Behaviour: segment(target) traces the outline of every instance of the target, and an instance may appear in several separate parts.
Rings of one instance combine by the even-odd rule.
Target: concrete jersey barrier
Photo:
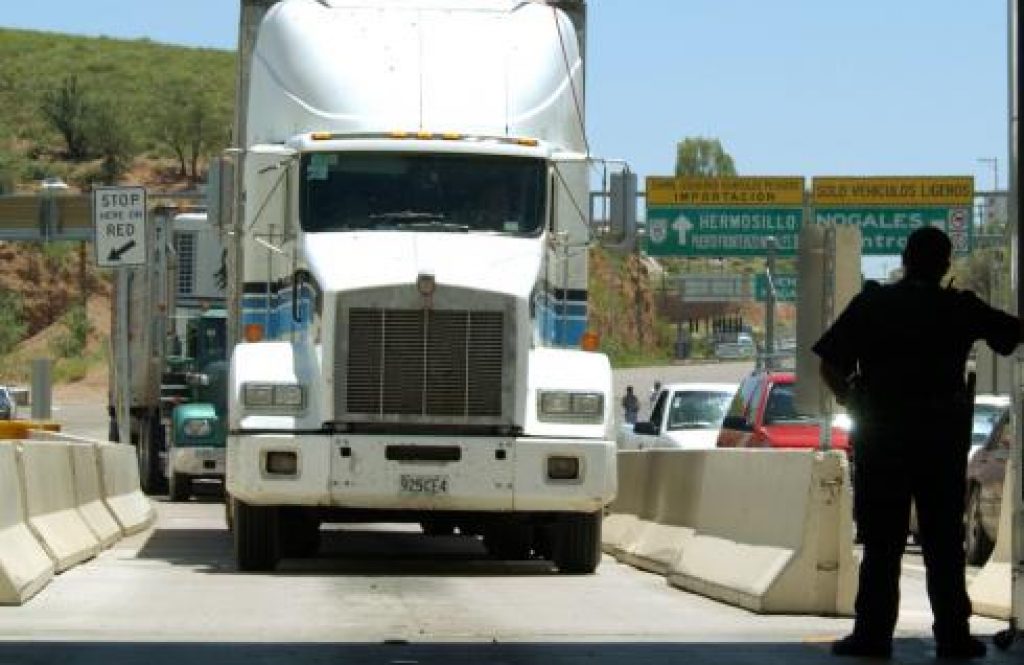
[[[68,444],[72,460],[75,485],[75,496],[79,511],[85,521],[103,548],[108,547],[121,538],[123,531],[104,501],[99,465],[99,457],[96,444]]]
[[[23,484],[17,461],[17,451],[15,445],[0,442],[0,605],[20,605],[38,593],[53,577],[55,570],[52,560],[27,526],[23,494]]]
[[[704,451],[707,455],[702,473],[696,532],[668,573],[670,584],[758,612],[833,615],[851,615],[857,580],[857,565],[853,555],[852,498],[845,455],[840,452],[736,450]]]
[[[667,573],[695,534],[704,468],[708,456],[706,451],[672,450],[650,450],[649,455],[648,477],[649,481],[645,496],[644,518],[634,532],[632,541],[625,547],[622,560],[639,568],[663,575]]]
[[[996,543],[988,560],[971,583],[968,591],[974,613],[980,615],[998,619],[1009,620],[1011,615],[1012,566],[1012,532],[1013,498],[1015,490],[1015,465],[1008,461],[1005,468],[998,531]]]
[[[641,517],[644,513],[644,499],[648,482],[647,473],[650,456],[642,451],[624,451],[617,454],[617,464],[618,488],[615,500],[608,508],[608,513],[602,523],[602,549],[618,559],[622,559],[626,550],[630,548],[636,539],[638,531],[642,526]]]
[[[126,536],[143,531],[154,522],[156,514],[152,504],[140,489],[137,457],[134,446],[123,444],[102,443],[97,445],[100,460],[101,478],[104,501]]]
[[[845,455],[839,452],[740,450],[671,450],[632,451],[619,453],[619,495],[605,520],[604,549],[622,561],[666,576],[672,585],[758,612],[833,615],[852,615],[857,579],[857,562],[853,554],[852,498]]]
[[[53,560],[57,571],[63,571],[80,562],[95,556],[100,549],[100,543],[79,512],[75,492],[72,458],[67,444],[41,441],[24,441],[19,445],[25,492],[28,525]]]

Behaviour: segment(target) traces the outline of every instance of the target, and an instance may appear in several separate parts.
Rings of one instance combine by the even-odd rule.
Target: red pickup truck
[[[719,433],[716,447],[753,447],[786,449],[801,448],[818,448],[820,443],[820,426],[817,419],[798,413],[794,401],[795,375],[791,372],[757,370],[742,381],[731,403]],[[832,435],[832,448],[849,451],[849,433],[851,422],[845,414],[840,414],[833,420]]]

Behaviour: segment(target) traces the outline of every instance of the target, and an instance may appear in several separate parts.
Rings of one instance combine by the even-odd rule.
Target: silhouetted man
[[[939,286],[950,265],[951,242],[938,228],[922,227],[910,234],[903,254],[904,278],[884,287],[870,281],[813,347],[821,359],[822,376],[840,403],[848,405],[854,415],[854,508],[864,552],[855,607],[856,616],[853,633],[831,645],[835,655],[889,657],[898,613],[901,560],[908,533],[911,499],[916,503],[937,654],[941,658],[970,658],[985,655],[985,644],[969,635],[970,602],[966,591],[963,516],[966,467],[972,405],[965,383],[966,360],[975,340],[984,339],[994,351],[1008,356],[1022,339],[1022,321],[981,301],[973,293]]]

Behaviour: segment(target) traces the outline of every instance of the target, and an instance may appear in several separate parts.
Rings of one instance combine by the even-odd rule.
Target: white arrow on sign
[[[676,219],[671,226],[678,233],[679,243],[680,246],[686,246],[687,242],[687,236],[688,232],[694,229],[694,224],[686,216],[681,214]]]

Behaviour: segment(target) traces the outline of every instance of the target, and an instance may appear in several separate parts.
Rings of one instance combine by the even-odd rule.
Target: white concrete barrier
[[[27,526],[23,492],[23,483],[18,465],[15,444],[0,442],[0,605],[18,605],[27,601],[42,589],[53,577],[55,570],[52,560]]]
[[[22,469],[28,525],[53,560],[57,571],[63,571],[80,562],[96,556],[101,545],[79,512],[76,498],[72,460],[68,444],[40,441],[24,441],[18,446]]]
[[[85,521],[103,548],[107,548],[123,536],[123,531],[104,502],[101,483],[98,452],[95,444],[68,444],[72,459],[75,487],[75,496],[79,511]]]
[[[852,501],[848,470],[843,452],[735,450],[702,451],[706,457],[700,477],[701,485],[694,534],[671,567],[667,577],[673,585],[758,612],[833,615],[851,615],[858,567],[853,556]]]
[[[705,451],[665,450],[652,450],[648,452],[647,487],[644,496],[643,516],[633,534],[632,542],[627,544],[621,560],[642,569],[665,575],[694,535],[698,516],[702,476],[707,455]]]
[[[125,535],[130,535],[144,530],[154,522],[156,514],[152,504],[140,489],[137,456],[134,446],[126,444],[97,443],[100,462],[101,478],[104,500]]]
[[[617,454],[617,490],[616,497],[610,506],[602,525],[602,550],[620,560],[635,541],[641,524],[648,482],[647,473],[650,456],[642,451],[624,451]]]
[[[657,450],[620,452],[619,457],[619,493],[604,522],[603,548],[619,560],[666,576],[672,585],[759,612],[834,615],[852,615],[857,579],[857,562],[853,554],[852,497],[845,454],[834,452],[725,449],[697,451]]]
[[[1007,460],[1004,476],[997,540],[988,560],[971,583],[968,590],[974,614],[999,619],[1010,620],[1011,612],[1012,566],[1011,564],[1013,500],[1015,481],[1015,471],[1011,460]]]

